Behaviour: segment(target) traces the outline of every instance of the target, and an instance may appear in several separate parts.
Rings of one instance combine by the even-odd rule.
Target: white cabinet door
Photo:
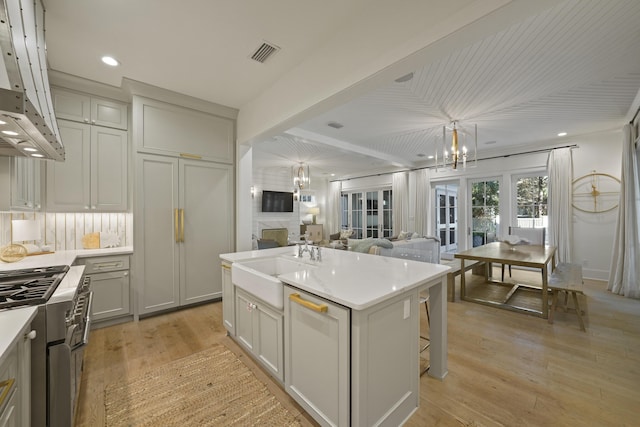
[[[119,129],[126,130],[128,126],[128,106],[120,102],[56,88],[52,88],[52,95],[55,113],[58,119],[62,119],[89,124],[102,126]]]
[[[58,125],[65,149],[65,162],[49,162],[47,166],[47,206],[49,211],[81,211],[90,209],[91,172],[90,163],[91,155],[90,150],[91,130],[90,126],[85,124],[59,120]]]
[[[146,155],[139,155],[136,166],[137,181],[136,186],[135,226],[134,231],[135,235],[136,283],[137,292],[140,296],[138,304],[139,315],[179,306],[179,260],[178,251],[179,229],[176,229],[175,210],[178,206],[178,159],[160,156]]]
[[[320,425],[335,426],[350,426],[350,313],[349,309],[287,286],[284,287],[285,356],[285,389]],[[325,306],[327,311],[317,311],[310,307],[315,307],[319,310]]]
[[[266,369],[272,373],[279,381],[284,381],[284,362],[283,325],[283,314],[271,308],[266,304],[256,300],[256,309],[254,313],[254,332],[255,352],[256,356]]]
[[[60,120],[59,127],[65,146],[66,158],[65,162],[49,162],[47,168],[47,206],[50,211],[127,211],[128,195],[127,189],[128,181],[128,137],[125,131]]]
[[[236,333],[235,328],[235,302],[234,287],[231,278],[231,268],[230,264],[226,262],[222,262],[221,266],[222,274],[222,287],[223,323],[226,329],[231,336],[235,336]]]
[[[179,159],[179,194],[181,239],[180,246],[180,304],[184,305],[222,297],[222,281],[215,262],[221,253],[231,252],[233,229],[233,181],[232,166],[201,161]]]
[[[118,271],[95,274],[91,274],[91,289],[93,292],[92,319],[96,321],[108,319],[130,314],[130,300],[129,273],[127,269],[126,271]]]
[[[236,337],[243,346],[252,353],[254,353],[254,336],[253,332],[254,328],[253,323],[253,312],[256,306],[251,296],[239,289],[236,290],[236,303],[235,307],[236,317]]]
[[[40,160],[32,158],[22,157],[12,157],[11,186],[11,206],[13,209],[22,210],[36,211],[41,209],[41,172],[42,164]]]
[[[241,289],[237,289],[235,302],[236,320],[236,338],[243,347],[247,350],[277,379],[284,382],[284,355],[283,332],[283,314],[262,301]]]
[[[92,97],[91,100],[91,124],[108,127],[119,129],[126,130],[128,126],[128,110],[127,105],[118,102],[105,99]]]
[[[91,119],[91,98],[87,95],[79,94],[79,93],[52,88],[51,90],[55,113],[58,119],[64,119],[89,124]],[[66,141],[63,140],[66,146]]]
[[[126,131],[95,126],[91,126],[91,208],[100,211],[126,211],[128,203],[127,197],[128,175],[128,136]]]

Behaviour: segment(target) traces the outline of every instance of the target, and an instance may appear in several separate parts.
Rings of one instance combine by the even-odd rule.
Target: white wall
[[[583,276],[608,281],[618,209],[600,214],[587,213],[574,210],[573,218],[574,232],[573,247],[573,262],[583,264]],[[620,178],[621,171],[622,136],[621,131],[592,135],[579,140],[580,149],[573,151],[574,179],[585,175],[594,170]]]

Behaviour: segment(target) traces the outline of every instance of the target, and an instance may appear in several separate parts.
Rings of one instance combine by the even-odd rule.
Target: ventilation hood
[[[41,0],[0,0],[0,156],[30,156],[64,161],[64,150],[54,114],[47,71],[44,18],[45,10]]]

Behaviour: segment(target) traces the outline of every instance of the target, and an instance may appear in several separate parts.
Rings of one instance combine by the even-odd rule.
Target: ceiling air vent
[[[267,42],[263,42],[262,45],[257,48],[251,56],[251,60],[252,59],[258,62],[263,63],[271,56],[281,49],[277,46]]]

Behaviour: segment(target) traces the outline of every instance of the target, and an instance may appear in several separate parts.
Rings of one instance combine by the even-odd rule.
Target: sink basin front
[[[295,259],[291,259],[279,257],[272,257],[248,261],[236,262],[232,264],[231,274],[233,284],[268,303],[279,310],[283,309],[283,284],[277,277],[278,275],[315,268],[316,267]]]

